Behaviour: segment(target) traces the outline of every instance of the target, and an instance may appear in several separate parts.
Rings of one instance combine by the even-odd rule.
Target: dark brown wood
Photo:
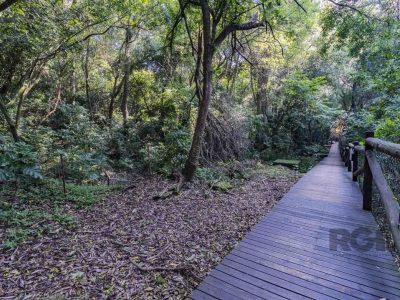
[[[211,99],[212,77],[213,74],[212,69],[212,63],[214,52],[213,27],[212,20],[211,22],[212,17],[209,5],[206,0],[202,0],[200,3],[202,13],[203,35],[202,33],[203,43],[202,72],[203,70],[202,91],[198,110],[196,123],[191,146],[185,165],[183,172],[186,180],[191,181],[194,176],[198,163],[204,132],[206,125],[208,110]]]
[[[368,144],[368,146],[377,151],[382,152],[396,158],[400,159],[400,144],[397,144],[386,141],[379,139],[371,137],[366,138],[366,147]]]
[[[237,23],[236,19],[230,23],[225,24],[222,30],[217,34],[220,24],[226,22],[221,22],[226,11],[226,1],[223,1],[224,4],[220,5],[217,14],[208,0],[199,0],[197,1],[188,1],[188,3],[201,8],[202,24],[202,84],[199,102],[197,117],[193,135],[191,147],[182,173],[187,181],[191,181],[193,178],[198,165],[200,153],[203,142],[203,137],[207,121],[208,112],[211,99],[213,70],[212,65],[214,55],[221,44],[229,35],[237,31],[245,31],[263,27],[267,28],[268,22],[256,22],[252,21],[244,23]]]
[[[349,152],[350,151],[348,146],[345,147],[344,162],[346,167],[348,166],[348,162]]]
[[[381,199],[384,205],[385,210],[390,229],[392,233],[393,239],[398,250],[400,250],[400,244],[399,213],[400,209],[397,201],[394,197],[393,193],[387,182],[374,152],[370,150],[371,151],[366,151],[366,156],[368,160],[370,169],[372,173],[374,183],[375,183],[380,194]]]
[[[373,180],[372,175],[367,157],[365,155],[364,165],[364,169],[363,188],[363,209],[366,210],[371,210],[372,200],[372,186]],[[365,134],[366,141],[369,138],[374,137],[374,132],[368,130]],[[372,147],[366,143],[365,146],[365,151],[372,150]]]
[[[352,171],[352,158],[354,145],[351,143],[349,143],[349,146],[347,160],[347,171],[350,172]]]
[[[362,146],[359,145],[354,147],[355,151],[359,152],[359,154],[365,154],[365,148]]]
[[[18,1],[19,0],[6,0],[1,3],[0,4],[0,12],[7,9],[9,7]]]
[[[353,175],[352,177],[353,181],[357,181],[357,178],[359,174],[355,172],[358,170],[358,158],[359,154],[355,147],[359,145],[359,142],[355,141],[354,144],[353,148],[352,163],[352,167]]]
[[[358,168],[354,173],[353,171],[353,181],[357,181],[357,177],[363,174],[364,172],[364,167],[360,167],[362,168]]]
[[[351,176],[345,170],[341,161],[340,148],[334,143],[329,155],[303,177],[263,219],[248,232],[244,238],[204,280],[193,294],[193,299],[230,299],[230,295],[245,299],[300,299],[304,298],[321,299],[377,299],[381,298],[392,299],[400,299],[400,274],[389,251],[377,247],[383,240],[382,234],[376,231],[378,227],[372,214],[361,209],[363,198],[357,183],[353,182]],[[331,230],[339,229],[350,234],[361,228],[371,232],[375,246],[363,252],[349,244],[349,250],[330,246]],[[207,291],[212,285],[212,292]]]
[[[63,186],[63,190],[64,196],[67,192],[66,191],[66,185],[65,170],[63,154],[60,154],[60,163],[61,169],[60,168],[61,173],[61,175]]]

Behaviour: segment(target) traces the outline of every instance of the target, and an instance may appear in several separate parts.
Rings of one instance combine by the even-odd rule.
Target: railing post
[[[371,210],[372,202],[372,189],[373,179],[370,167],[368,162],[367,155],[367,151],[372,151],[372,147],[370,147],[365,141],[365,154],[364,169],[363,190],[363,209],[366,210]],[[369,131],[365,133],[365,139],[369,138],[370,137],[374,137],[374,133],[373,131]]]
[[[347,171],[350,172],[351,172],[352,168],[352,155],[353,151],[352,146],[351,148],[349,144],[348,156],[347,159],[348,163],[347,164]]]
[[[346,146],[345,149],[345,153],[343,159],[346,167],[347,165],[348,167],[348,158],[349,150],[349,146]]]
[[[353,170],[352,168],[353,175],[352,177],[353,181],[357,181],[357,176],[353,174],[358,170],[358,156],[359,154],[355,147],[359,145],[359,143],[360,142],[357,141],[353,142],[354,146],[354,148],[352,157],[353,165]]]

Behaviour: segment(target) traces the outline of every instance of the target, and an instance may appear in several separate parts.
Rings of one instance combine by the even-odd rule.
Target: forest
[[[340,136],[350,141],[363,141],[365,131],[375,130],[375,137],[400,144],[400,6],[397,0],[49,0],[0,0],[0,250],[1,256],[0,299],[63,299],[67,298],[122,299],[185,299],[207,273],[298,179],[327,154],[326,145]],[[285,166],[274,164],[279,159]]]

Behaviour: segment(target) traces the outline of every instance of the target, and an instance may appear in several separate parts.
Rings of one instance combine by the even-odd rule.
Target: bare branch
[[[337,2],[333,0],[326,0],[337,6],[341,7],[348,8],[367,18],[368,19],[372,19],[372,17],[363,12],[357,8],[353,6],[349,5],[345,3]]]
[[[182,3],[184,2],[181,0],[179,0],[180,9],[176,17],[171,29],[167,34],[166,41],[167,39],[168,43],[171,52],[172,52],[173,44],[175,36],[175,33],[180,23],[184,16],[184,11],[186,7],[189,2]]]
[[[242,31],[249,30],[266,26],[266,22],[247,22],[249,23],[238,24],[234,23],[229,25],[225,27],[217,37],[215,40],[215,47],[218,47],[225,39],[229,34],[235,31]]]
[[[301,5],[303,4],[301,4],[296,0],[294,0],[295,3],[306,13],[307,13],[306,9]]]
[[[275,42],[276,41],[280,47],[281,51],[282,57],[284,56],[284,50],[282,45],[279,40],[279,39],[276,38],[274,31],[271,24],[267,21],[266,20],[267,27],[270,28],[271,34]]]

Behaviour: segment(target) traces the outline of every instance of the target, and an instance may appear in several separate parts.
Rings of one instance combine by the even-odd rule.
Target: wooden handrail
[[[370,137],[366,139],[366,145],[370,146],[373,149],[377,151],[382,152],[389,155],[400,159],[400,144],[397,144],[379,139],[371,137]]]
[[[354,147],[355,151],[362,153],[360,154],[365,154],[365,148],[362,146],[359,145]]]
[[[366,152],[366,157],[368,161],[373,180],[378,189],[386,212],[386,216],[393,236],[393,239],[397,248],[400,249],[400,232],[399,228],[400,216],[400,207],[398,202],[394,197],[394,195],[385,178],[380,165],[377,159],[375,154],[371,149]]]
[[[384,153],[395,158],[400,159],[400,144],[397,144],[379,139],[374,137],[374,132],[366,132],[365,137],[365,147],[359,145],[357,141],[345,144],[340,140],[339,146],[343,160],[349,171],[352,171],[352,179],[357,182],[357,177],[363,174],[363,184],[362,188],[363,196],[363,210],[371,210],[372,206],[372,185],[375,183],[381,198],[396,248],[400,251],[400,206],[387,182],[384,174],[377,158],[375,151]],[[358,166],[359,155],[364,155],[364,166]]]
[[[365,156],[364,161],[364,174],[362,192],[363,190],[363,209],[366,210],[371,210],[372,208],[372,190],[373,180],[372,173],[370,169],[369,162],[367,158],[367,156]],[[365,133],[365,139],[369,138],[374,137],[374,132],[369,131]],[[366,142],[365,147],[365,152],[369,151],[367,150],[372,150],[372,147],[368,144]]]
[[[364,170],[364,167],[361,167],[359,168],[355,171],[353,173],[353,179],[354,177],[356,178],[362,174],[363,174]],[[358,179],[353,180],[355,181]]]

